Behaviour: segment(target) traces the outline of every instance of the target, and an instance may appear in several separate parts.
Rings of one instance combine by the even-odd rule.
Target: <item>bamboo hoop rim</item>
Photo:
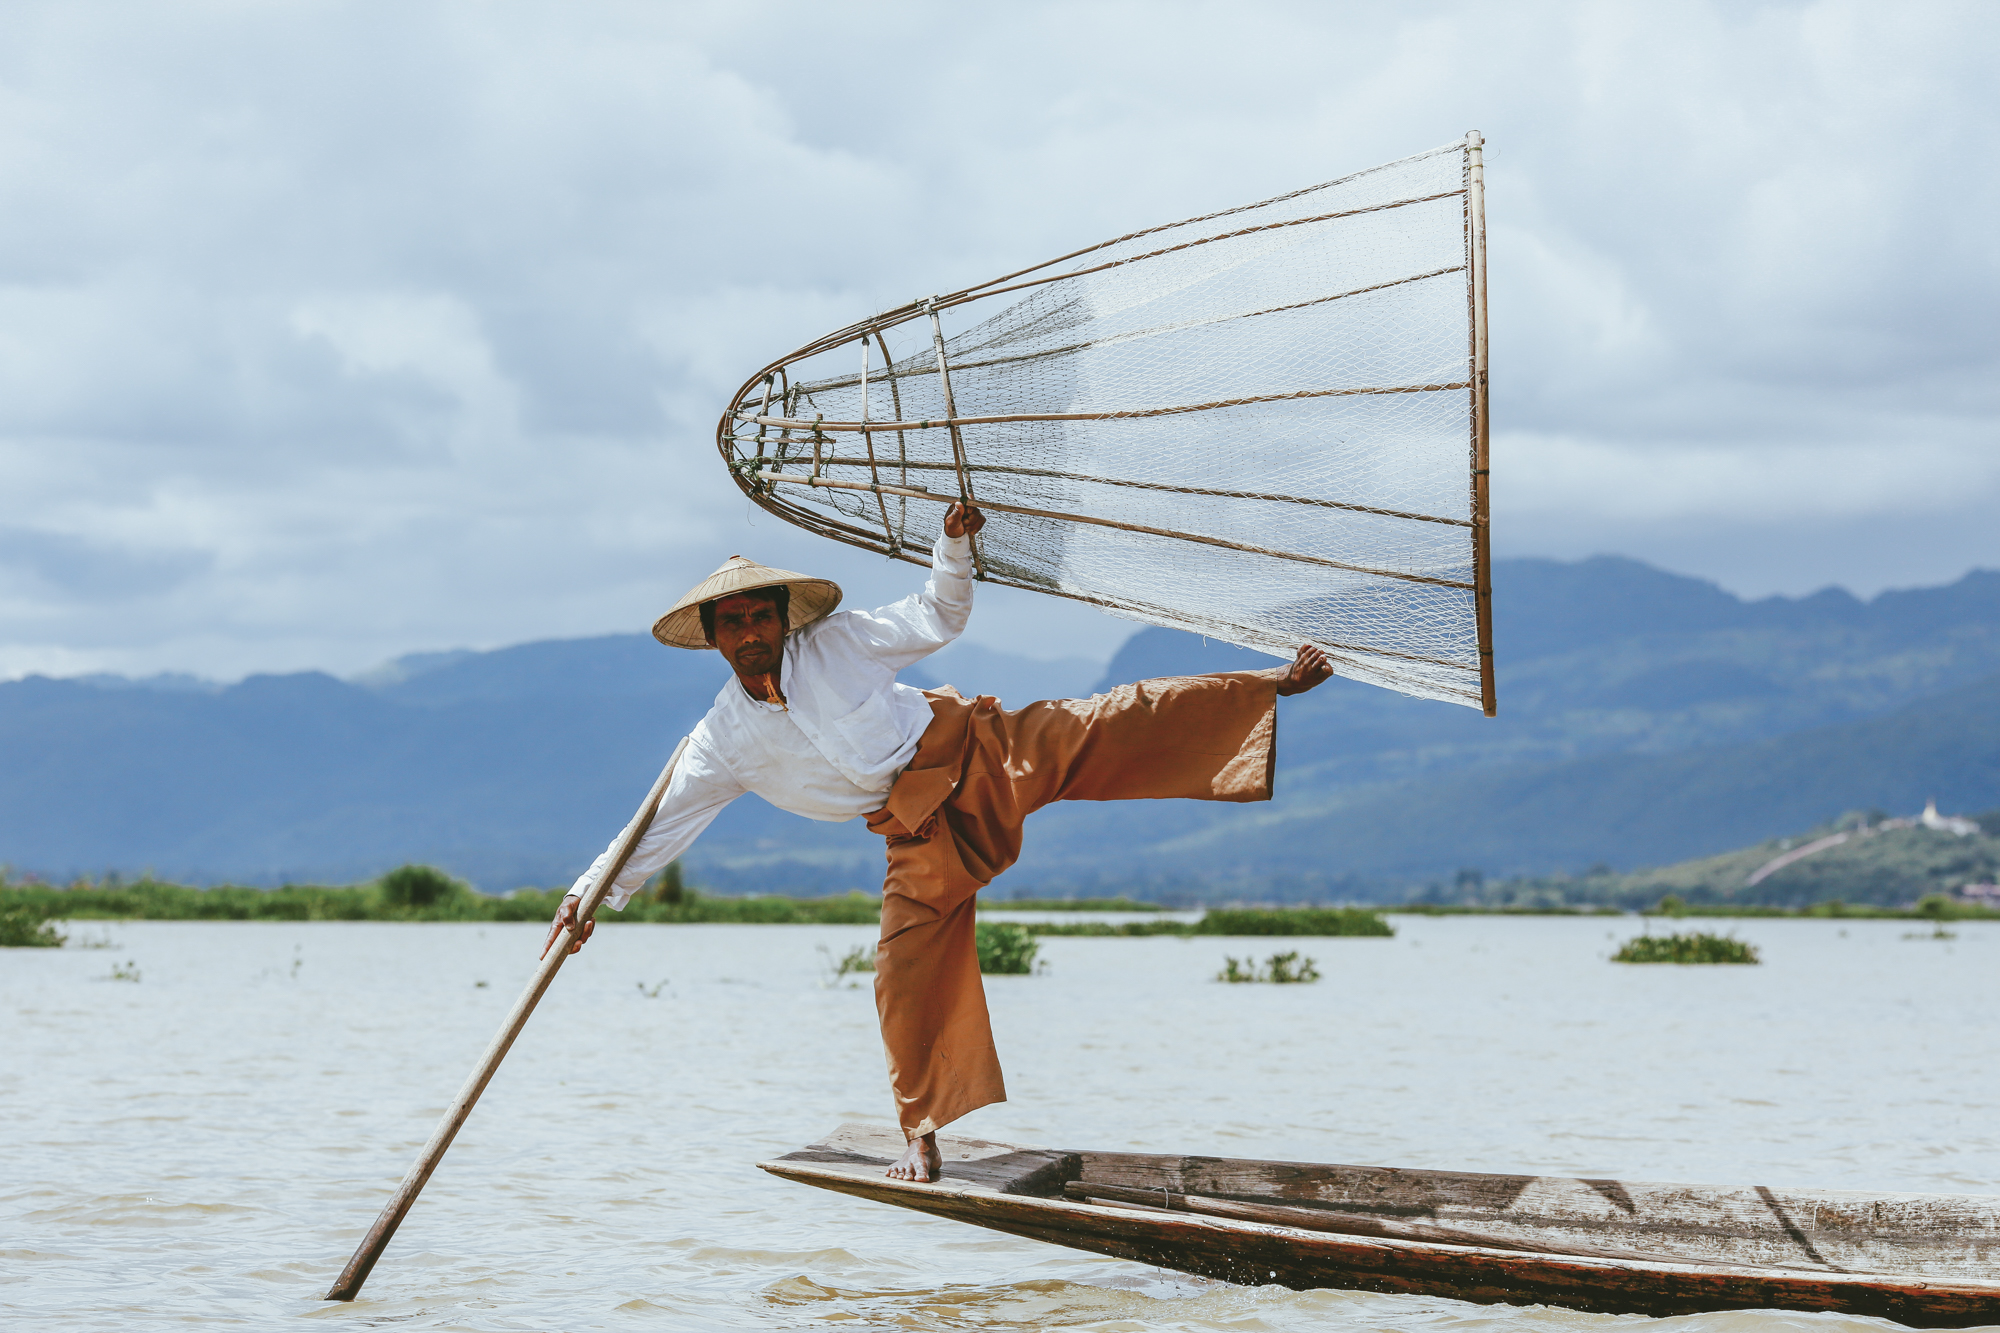
[[[1479,654],[1482,713],[1489,718],[1497,715],[1497,687],[1494,656],[1490,540],[1490,398],[1488,384],[1487,266],[1484,209],[1483,136],[1475,129],[1464,135],[1465,229],[1468,273],[1469,331],[1471,375],[1471,507],[1473,520],[1475,633]]]

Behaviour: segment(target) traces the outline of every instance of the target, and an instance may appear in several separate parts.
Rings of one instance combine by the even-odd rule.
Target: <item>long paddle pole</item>
[[[625,867],[654,818],[687,741],[682,740],[617,843],[610,862],[580,903],[575,931],[565,929],[538,964],[537,969],[400,1185],[370,1228],[325,1299],[341,1301],[354,1300],[386,1246],[406,1216],[570,952],[571,943],[590,920]]]

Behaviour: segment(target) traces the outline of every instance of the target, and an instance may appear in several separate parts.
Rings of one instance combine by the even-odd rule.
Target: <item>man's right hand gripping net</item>
[[[1487,445],[1483,174],[1478,134],[1463,141],[1273,199],[1131,234],[958,292],[914,302],[836,331],[756,372],[723,413],[717,441],[740,486],[761,506],[808,530],[922,565],[950,501],[970,500],[997,515],[974,544],[980,579],[1091,602],[1130,619],[1182,629],[1287,657],[1305,640],[1323,646],[1340,674],[1407,693],[1494,710],[1487,538]]]

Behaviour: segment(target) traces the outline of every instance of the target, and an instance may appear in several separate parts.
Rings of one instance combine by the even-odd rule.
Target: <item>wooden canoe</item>
[[[894,1128],[848,1123],[813,1145],[758,1166],[787,1179],[1060,1245],[1237,1283],[1409,1293],[1490,1304],[1549,1305],[1595,1312],[1660,1316],[1737,1309],[1825,1311],[1884,1318],[1916,1329],[2000,1325],[2000,1197],[1715,1187],[1025,1147],[940,1134],[944,1177],[934,1185],[888,1180],[882,1173],[903,1146]]]

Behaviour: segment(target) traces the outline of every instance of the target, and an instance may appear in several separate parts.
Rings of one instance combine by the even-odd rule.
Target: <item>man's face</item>
[[[715,607],[715,630],[708,642],[720,651],[738,673],[744,675],[762,675],[778,669],[781,663],[785,627],[772,602],[761,598],[738,594],[719,599]]]

